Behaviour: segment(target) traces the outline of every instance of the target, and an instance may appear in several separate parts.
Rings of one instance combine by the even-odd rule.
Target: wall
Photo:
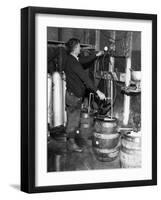
[[[45,200],[43,199],[52,200],[69,200],[76,199],[80,200],[85,199],[90,199],[94,200],[101,199],[111,199],[116,200],[120,199],[129,200],[143,199],[150,200],[152,199],[159,200],[161,195],[161,187],[160,183],[161,179],[161,172],[158,173],[159,185],[154,187],[139,187],[127,188],[94,190],[88,191],[66,192],[57,193],[35,194],[28,195],[19,191],[20,153],[20,55],[20,8],[30,5],[35,6],[58,7],[84,9],[103,10],[150,13],[158,13],[158,20],[161,21],[161,8],[159,0],[148,1],[144,0],[142,1],[138,0],[132,1],[126,0],[118,1],[120,0],[106,1],[108,0],[92,1],[83,0],[79,1],[69,0],[68,1],[62,0],[56,0],[52,1],[48,0],[14,0],[16,1],[9,0],[1,1],[0,22],[1,27],[0,36],[0,42],[1,68],[0,89],[1,93],[0,104],[1,137],[0,142],[0,156],[1,160],[0,169],[0,187],[1,191],[0,196],[1,199],[31,200]],[[161,119],[161,106],[158,104],[158,152],[161,153],[161,145],[159,145],[161,137],[160,135],[161,127],[161,123],[159,123]],[[158,102],[161,102],[161,95],[160,91],[161,79],[160,80],[161,72],[160,68],[161,62],[159,55],[158,58]],[[158,52],[161,52],[161,41],[158,37]],[[158,28],[158,35],[160,38],[161,33],[161,25]],[[161,165],[161,158],[158,161],[158,168],[160,171]]]
[[[88,29],[65,28],[48,27],[47,36],[47,40],[50,41],[54,41],[52,40],[67,42],[70,38],[74,37],[80,39],[80,42],[85,44],[89,44],[95,46],[95,42],[96,30]],[[131,64],[132,62],[132,68],[136,70],[141,70],[141,33],[139,32],[133,32],[132,41],[132,59]],[[117,31],[115,32],[116,38],[116,43],[115,41],[116,51],[116,55],[119,56],[125,56],[126,47],[125,49],[125,47],[128,42],[128,33],[130,32],[124,31]],[[112,31],[110,30],[100,30],[100,38],[99,42],[100,50],[104,50],[104,47],[107,46],[109,47],[110,43],[109,41],[112,36]],[[125,72],[126,60],[125,58],[116,58],[115,61],[115,68],[116,68],[118,72]]]
[[[94,44],[95,40],[94,42],[94,38],[93,36],[95,36],[94,31],[92,30],[83,29],[71,28],[63,28],[65,27],[60,28],[52,27],[48,27],[48,32],[47,36],[48,40],[54,40],[66,42],[71,38],[74,37],[80,39],[80,42],[84,44],[84,43],[89,44]],[[90,34],[90,37],[86,37],[87,33]],[[92,35],[92,39],[91,38]]]

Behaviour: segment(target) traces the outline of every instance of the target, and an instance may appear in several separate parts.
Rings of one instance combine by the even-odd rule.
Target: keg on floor
[[[91,128],[89,127],[93,126],[93,118],[92,114],[90,114],[86,112],[82,112],[81,115],[81,120],[80,124],[81,122],[81,127],[84,128]]]
[[[81,114],[80,125],[80,129],[82,133],[82,136],[87,138],[90,137],[93,129],[93,115],[87,112],[82,112]]]
[[[95,129],[94,133],[93,134],[92,144],[93,146],[93,150],[95,154],[97,159],[100,161],[109,162],[114,160],[118,157],[120,149],[120,135],[117,131],[117,122],[116,118],[97,118],[94,125]]]
[[[122,136],[121,143],[120,157],[121,165],[122,168],[140,168],[141,166],[141,133],[139,132],[133,132],[133,131],[128,134],[125,134]]]

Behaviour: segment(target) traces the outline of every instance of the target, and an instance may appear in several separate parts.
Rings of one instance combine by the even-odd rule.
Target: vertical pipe
[[[123,125],[127,126],[126,125],[128,124],[130,112],[130,96],[127,96],[125,93],[124,98],[124,112]]]
[[[130,84],[131,78],[131,73],[130,69],[131,67],[131,63],[132,47],[132,34],[134,33],[130,32],[129,31],[128,37],[129,47],[129,51],[127,56],[129,56],[126,59],[126,68],[125,73],[126,71],[125,85],[127,88]],[[130,112],[130,96],[127,96],[125,93],[124,98],[124,115],[123,124],[126,126],[128,124]]]
[[[114,66],[115,60],[113,56],[110,56],[109,70],[111,72],[115,71],[114,70]],[[111,34],[110,34],[113,41],[113,49],[115,52],[115,45],[116,35],[116,31],[111,31]]]
[[[62,78],[59,72],[54,72],[52,77],[53,79],[53,85],[54,83],[53,90],[53,119],[54,127],[58,126],[63,125],[63,93]]]
[[[126,73],[125,80],[125,85],[127,88],[130,84],[131,78],[131,69],[130,71],[131,65],[131,57],[132,56],[126,58],[126,66],[125,75]]]
[[[90,34],[89,29],[85,29],[87,30],[84,30],[84,43],[86,44],[90,44],[89,38],[90,40]]]
[[[114,64],[115,60],[114,57],[110,56],[109,70],[111,72],[115,71],[114,70]]]
[[[95,33],[95,50],[98,51],[100,50],[100,30],[96,30]],[[96,59],[95,64],[95,77],[97,74],[97,70],[98,72],[97,65],[98,59],[97,61]],[[96,86],[98,86],[100,79],[96,78],[95,78],[94,82]]]
[[[66,125],[67,121],[67,115],[65,107],[66,107],[65,97],[66,93],[66,77],[64,72],[62,75],[62,80],[63,94],[63,114],[64,112],[63,117],[64,127]]]
[[[62,41],[62,28],[58,28],[58,41]]]
[[[110,79],[110,92],[111,106],[111,118],[113,118],[113,81],[111,76]],[[109,66],[109,70],[110,72],[114,72],[114,66],[115,60],[113,56],[111,54],[110,59]],[[113,51],[115,51],[115,43],[116,35],[116,31],[111,31],[111,37],[113,41],[113,45],[112,43],[113,47],[112,45]]]
[[[89,97],[88,110],[88,115],[90,112],[91,108],[91,104],[92,92],[91,94],[90,92]]]
[[[50,74],[48,74],[48,123],[51,128],[52,126],[52,78]]]
[[[111,118],[113,118],[113,80],[111,78]]]
[[[131,63],[132,49],[132,40],[133,34],[132,32],[128,32],[127,39],[127,43],[130,43],[126,45],[129,49],[126,54],[126,67],[125,71],[126,75],[125,82],[125,86],[128,87],[130,83],[131,79],[131,72],[130,67],[131,69]]]
[[[95,41],[95,47],[96,51],[99,51],[100,49],[100,30],[96,30]]]

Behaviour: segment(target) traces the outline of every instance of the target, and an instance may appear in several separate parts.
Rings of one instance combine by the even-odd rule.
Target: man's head
[[[69,53],[73,53],[78,56],[80,53],[80,40],[76,38],[71,38],[66,44],[67,49]]]

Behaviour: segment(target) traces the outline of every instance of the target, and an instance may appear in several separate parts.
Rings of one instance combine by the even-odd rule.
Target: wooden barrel
[[[120,135],[119,133],[115,133],[107,134],[94,132],[93,134],[93,138],[92,142],[93,150],[95,154],[97,159],[100,161],[109,162],[114,160],[118,157],[120,149],[120,145],[119,141],[120,139]]]
[[[105,161],[103,162],[109,161],[107,162],[112,161],[116,159],[118,157],[120,149],[120,134],[116,131],[117,129],[117,120],[114,118],[96,118],[94,127],[95,129],[94,133],[93,134],[92,144],[93,146],[93,150],[95,154],[97,159],[100,161]]]
[[[122,136],[121,143],[120,157],[121,165],[122,168],[140,168],[141,166],[141,133],[139,132],[132,132],[129,134],[125,134]]]
[[[93,115],[86,112],[82,112],[81,115],[80,124],[80,128],[82,137],[86,138],[90,138],[92,136],[93,128]]]
[[[82,112],[81,115],[81,121],[80,121],[82,129],[83,128],[91,128],[89,127],[93,126],[93,116],[86,112]]]
[[[117,122],[116,118],[106,118],[98,117],[97,119],[96,117],[94,128],[96,131],[97,132],[102,132],[106,134],[111,133],[116,131],[117,127]]]

